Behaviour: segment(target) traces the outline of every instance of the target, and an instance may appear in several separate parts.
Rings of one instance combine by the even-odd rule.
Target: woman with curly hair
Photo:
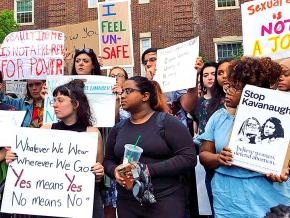
[[[229,70],[228,85],[224,87],[226,93],[225,102],[226,107],[219,110],[212,115],[206,127],[204,134],[200,137],[203,141],[203,146],[200,155],[201,163],[208,168],[215,169],[215,173],[211,183],[212,187],[215,217],[242,217],[264,217],[267,211],[272,207],[282,203],[288,205],[290,204],[290,200],[289,196],[290,190],[290,181],[286,182],[288,178],[289,169],[282,175],[265,175],[232,165],[232,151],[226,146],[232,129],[235,117],[235,113],[241,97],[243,89],[247,84],[265,88],[269,88],[273,81],[279,78],[273,78],[276,73],[269,71],[265,71],[264,67],[259,59],[247,57],[242,57],[241,59],[232,63]]]
[[[262,143],[268,142],[267,143],[277,142],[276,141],[282,138],[284,138],[284,130],[281,124],[281,121],[278,119],[274,117],[270,117],[272,118],[267,119],[263,125],[262,128],[262,133],[261,135]]]

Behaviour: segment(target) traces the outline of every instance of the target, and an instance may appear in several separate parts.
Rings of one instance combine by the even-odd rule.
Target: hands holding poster
[[[248,169],[266,174],[271,173],[275,175],[281,175],[284,169],[287,169],[290,156],[290,121],[290,111],[289,102],[284,100],[289,98],[289,93],[247,85],[244,89],[242,95],[236,116],[230,140],[229,145],[233,153],[233,164]]]
[[[159,83],[161,87],[163,92],[168,92],[190,88],[195,87],[196,85],[196,77],[197,72],[195,68],[194,68],[196,60],[199,54],[199,37],[193,39],[173,46],[168,48],[162,49],[157,50],[157,68],[156,73],[154,79]]]
[[[79,79],[84,80],[85,84],[84,91],[87,96],[92,111],[92,115],[95,119],[94,126],[103,127],[112,127],[115,123],[115,110],[116,98],[112,91],[112,87],[116,84],[116,79],[108,77],[100,76],[94,76],[90,75],[84,76],[78,75],[76,76],[64,76],[60,77],[56,76],[48,76],[46,82],[47,89],[48,93],[45,98],[44,109],[44,118],[43,120],[44,124],[57,122],[58,121],[51,103],[53,99],[53,95],[52,94],[55,88],[68,82],[74,79]]]
[[[0,53],[0,68],[2,71],[4,80],[15,80],[30,79],[41,80],[45,79],[47,75],[63,75],[63,62],[64,40],[64,34],[58,31],[44,30],[29,30],[25,31],[15,32],[9,34],[4,40],[1,46]]]
[[[22,214],[27,214],[51,216],[65,217],[92,218],[94,193],[95,175],[89,170],[96,162],[98,139],[97,133],[81,133],[68,131],[25,128],[20,128],[15,131],[9,130],[12,151],[17,153],[18,157],[9,166],[2,204],[2,212]]]
[[[127,0],[119,0],[112,2],[106,2],[98,3],[98,9],[99,31],[99,52],[102,57],[104,69],[108,69],[115,66],[128,67],[134,67],[132,30],[131,17],[130,2]]]
[[[268,56],[274,59],[279,59],[286,58],[290,56],[290,36],[289,32],[290,24],[290,0],[256,0],[247,2],[241,5],[242,11],[243,40],[244,55],[253,56]]]

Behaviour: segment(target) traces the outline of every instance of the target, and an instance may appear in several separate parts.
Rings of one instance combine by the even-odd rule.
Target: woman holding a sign
[[[26,111],[26,114],[23,121],[22,126],[25,127],[31,127],[38,128],[42,126],[43,120],[43,109],[44,103],[42,98],[40,94],[42,89],[42,87],[45,81],[39,80],[28,80],[27,83],[27,93],[25,98],[18,98],[16,99],[0,94],[0,100],[5,103],[15,108],[16,110],[21,111]]]
[[[97,162],[91,167],[91,171],[96,175],[96,182],[100,182],[104,175],[104,169],[101,164],[103,161],[103,150],[102,139],[101,135],[99,131],[96,127],[92,127],[92,117],[88,100],[85,94],[83,89],[84,85],[83,81],[79,80],[74,80],[58,87],[54,90],[53,95],[54,96],[53,103],[54,110],[57,117],[60,121],[58,123],[46,124],[40,128],[52,129],[65,130],[80,132],[95,132],[98,136]],[[96,183],[95,189],[94,204],[94,217],[103,218],[103,209],[100,192]],[[10,162],[16,157],[14,153],[9,150],[6,155],[6,162]]]
[[[226,109],[221,109],[214,113],[210,119],[206,127],[205,133],[200,137],[203,141],[203,146],[200,155],[200,159],[202,164],[209,168],[215,169],[215,174],[212,180],[212,188],[214,199],[214,209],[216,217],[264,217],[271,207],[281,204],[290,205],[290,200],[289,196],[290,190],[290,182],[286,182],[288,178],[288,172],[282,175],[265,175],[245,169],[231,165],[232,153],[230,149],[226,146],[232,129],[235,117],[235,112],[233,109],[237,108],[244,88],[246,84],[254,85],[259,87],[270,88],[270,83],[269,78],[273,76],[270,72],[265,73],[264,68],[259,60],[245,57],[230,66],[230,71],[228,79],[229,84],[225,88],[226,94],[225,103]]]

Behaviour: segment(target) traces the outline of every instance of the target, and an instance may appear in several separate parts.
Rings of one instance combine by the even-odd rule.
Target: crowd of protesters
[[[157,48],[150,48],[143,53],[141,59],[146,72],[146,77],[136,76],[129,78],[126,70],[116,65],[107,75],[117,79],[112,91],[116,96],[116,125],[111,129],[109,134],[104,134],[92,125],[92,116],[89,103],[83,91],[84,83],[77,79],[56,88],[53,92],[53,107],[59,122],[51,125],[43,125],[43,103],[46,90],[45,81],[39,80],[27,80],[27,94],[25,98],[12,98],[0,91],[0,109],[26,111],[22,127],[55,129],[82,132],[90,131],[99,135],[97,161],[92,167],[96,179],[93,217],[120,218],[154,217],[181,218],[200,217],[198,207],[195,169],[198,154],[206,172],[205,183],[213,216],[208,217],[264,217],[270,209],[281,204],[290,206],[290,183],[288,179],[289,170],[282,175],[265,175],[231,165],[232,152],[227,145],[243,89],[247,84],[259,87],[290,92],[290,59],[283,60],[279,64],[268,58],[260,58],[244,57],[234,60],[229,59],[218,62],[205,62],[199,57],[194,64],[197,75],[197,81],[192,81],[195,87],[163,94],[159,84],[153,79],[156,72]],[[139,177],[144,177],[137,190],[127,186],[126,179],[120,173],[125,144],[133,144],[142,132],[140,142],[143,152],[138,163],[132,163],[133,167],[139,169]],[[77,49],[74,55],[70,75],[102,75],[100,67],[101,63],[92,49]],[[7,165],[17,157],[9,148],[2,148],[0,152],[1,168],[7,170]],[[103,187],[105,173],[110,179],[110,187]],[[6,171],[2,170],[0,180],[5,181]],[[11,217],[11,215],[0,213],[1,218]],[[2,74],[0,74],[0,88],[2,89]],[[246,122],[256,122],[252,119]],[[272,119],[268,123],[275,123]],[[12,215],[17,217],[24,215]]]

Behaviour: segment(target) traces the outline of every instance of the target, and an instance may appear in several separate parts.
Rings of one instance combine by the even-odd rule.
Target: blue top
[[[224,147],[228,144],[229,138],[229,136],[233,127],[234,120],[234,116],[231,115],[226,109],[222,108],[221,108],[214,113],[209,120],[206,126],[205,131],[203,134],[198,137],[201,140],[211,141],[215,143],[215,148],[217,153],[220,153]],[[259,176],[265,176],[262,174],[245,169],[239,167],[231,166],[230,167],[226,166],[220,166],[214,170],[218,172],[227,175],[235,177],[243,178],[247,178]]]
[[[15,110],[20,111],[26,111],[26,112],[22,125],[22,127],[27,127],[30,125],[32,117],[33,109],[33,101],[25,98],[18,98],[16,99],[6,96],[2,93],[0,93],[0,99],[2,102],[7,104],[15,108]]]

